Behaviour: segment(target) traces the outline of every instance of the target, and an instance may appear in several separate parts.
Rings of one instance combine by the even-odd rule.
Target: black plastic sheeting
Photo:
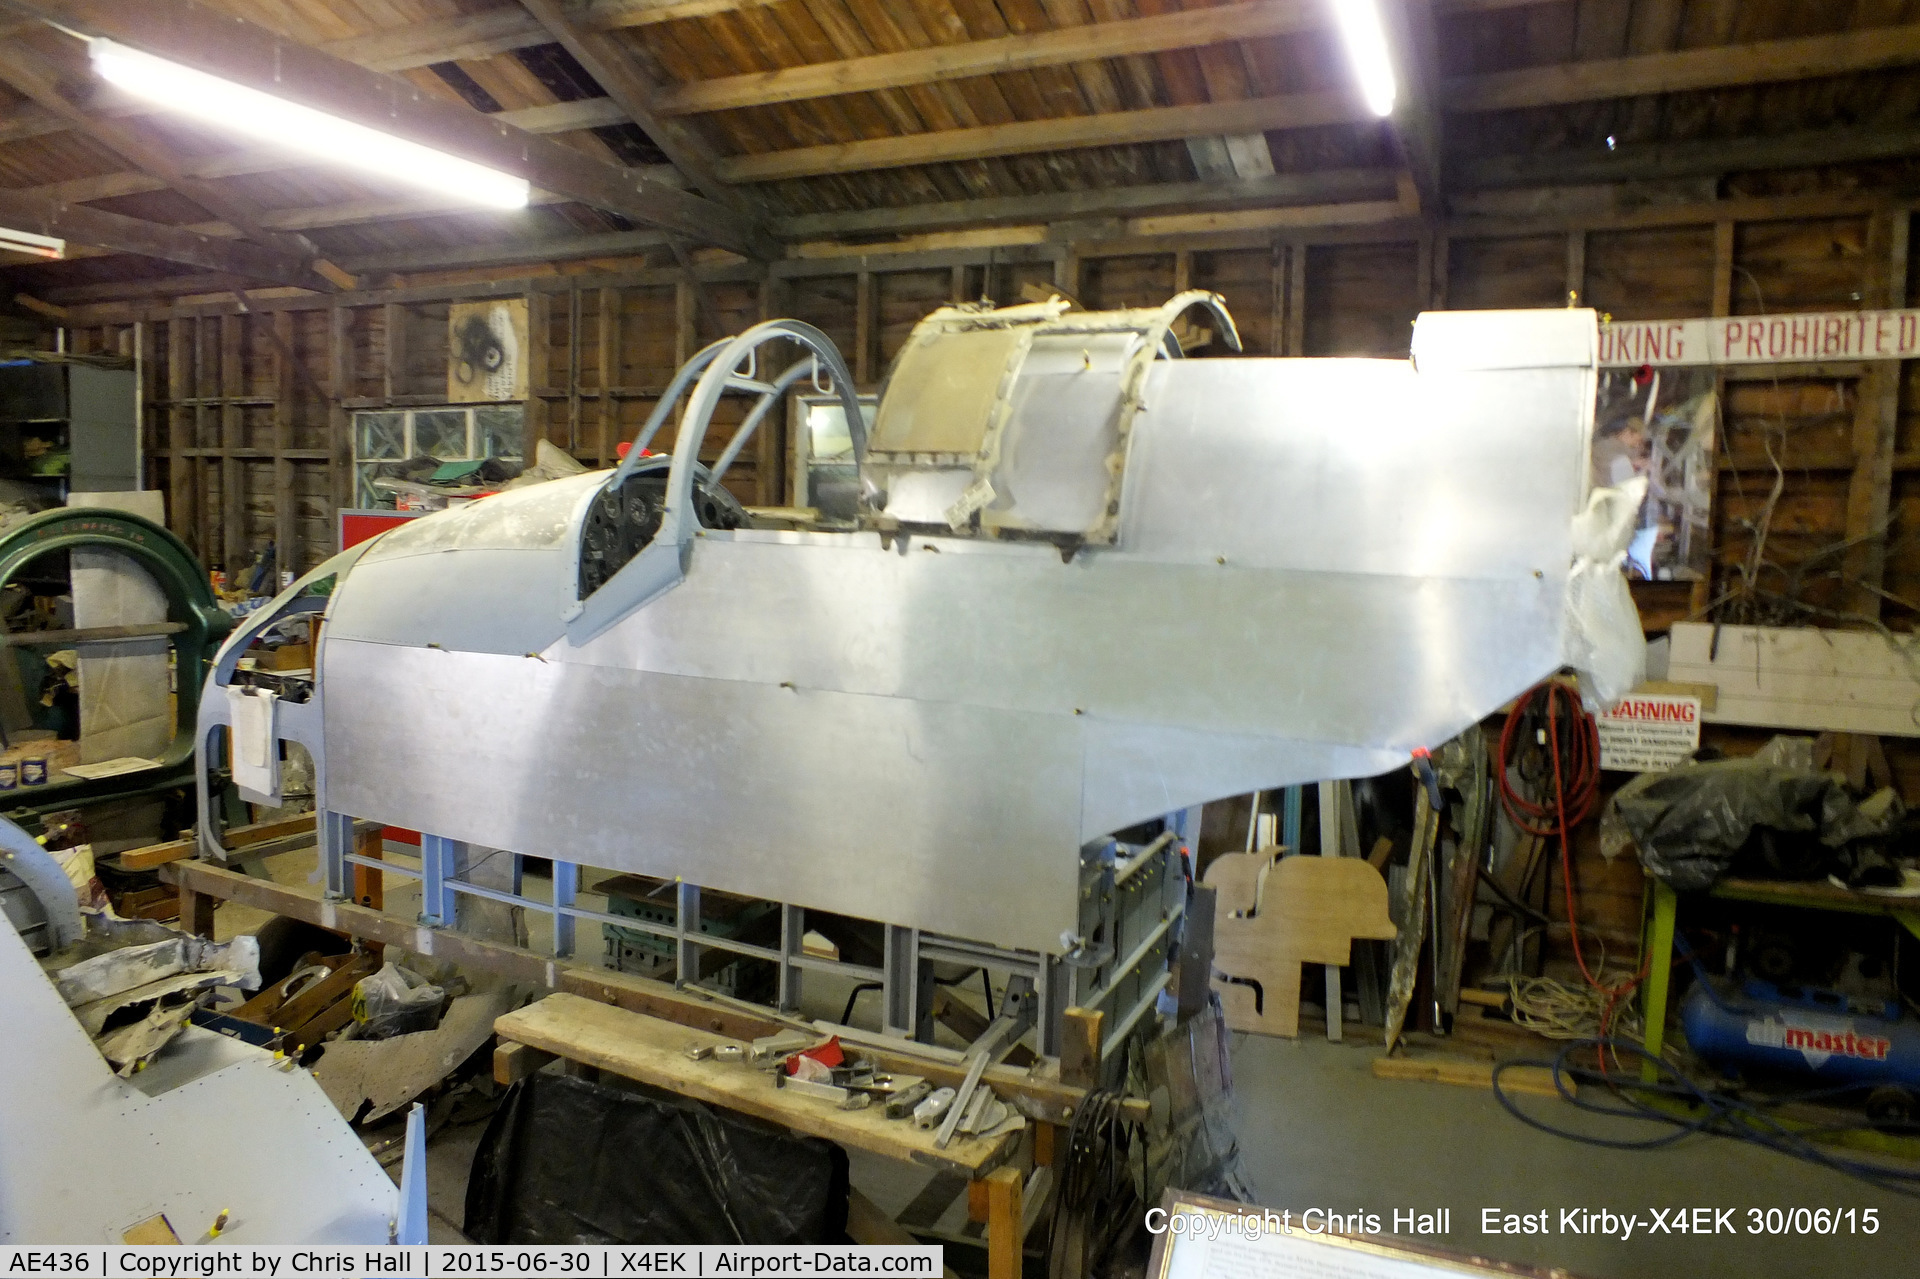
[[[1889,790],[1862,801],[1856,800],[1839,776],[1747,760],[1722,760],[1687,765],[1662,773],[1643,774],[1622,788],[1611,801],[1604,821],[1632,839],[1645,869],[1679,891],[1703,890],[1724,875],[1806,881],[1836,875],[1852,887],[1899,883],[1899,872],[1886,855],[1886,844],[1900,829],[1906,810]]]
[[[716,1112],[694,1102],[664,1101],[566,1076],[536,1074],[514,1084],[496,1112],[476,1152],[467,1190],[464,1231],[473,1242],[525,1244],[844,1244],[849,1182],[846,1152],[828,1141],[796,1137],[743,1117]]]

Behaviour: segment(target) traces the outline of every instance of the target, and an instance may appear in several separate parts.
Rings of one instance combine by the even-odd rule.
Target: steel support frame
[[[649,934],[672,943],[677,965],[676,986],[697,986],[702,957],[708,949],[773,963],[778,968],[777,1011],[790,1013],[799,1007],[804,972],[833,973],[882,986],[884,1034],[930,1042],[933,963],[962,964],[1032,983],[1037,1010],[1037,1047],[1041,1056],[1058,1057],[1064,1010],[1071,1006],[1101,1007],[1109,1001],[1119,982],[1161,942],[1176,946],[1184,916],[1184,896],[1171,904],[1160,924],[1109,971],[1110,980],[1084,992],[1076,975],[1085,971],[1058,957],[886,924],[881,968],[805,953],[806,909],[781,902],[780,940],[773,948],[701,931],[701,887],[684,881],[676,882],[676,917],[670,926],[581,906],[581,863],[552,861],[552,900],[531,898],[521,889],[522,856],[511,852],[513,892],[475,883],[459,875],[461,841],[423,832],[417,867],[392,851],[376,859],[353,852],[353,816],[324,810],[317,821],[321,866],[329,900],[349,899],[352,866],[363,866],[422,882],[421,925],[434,928],[454,928],[459,893],[551,915],[554,921],[552,951],[556,957],[575,957],[578,921],[586,920]],[[1108,1052],[1154,1007],[1170,975],[1161,971],[1127,1008],[1109,1010],[1114,1029],[1105,1037]],[[1168,883],[1184,883],[1184,844],[1198,828],[1197,808],[1169,817],[1173,839],[1157,854],[1166,858]],[[1140,869],[1140,850],[1110,844],[1107,856],[1133,860],[1132,872]]]

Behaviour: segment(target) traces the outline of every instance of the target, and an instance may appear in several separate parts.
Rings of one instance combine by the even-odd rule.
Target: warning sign
[[[1663,771],[1685,762],[1699,748],[1701,703],[1699,697],[1662,694],[1631,694],[1597,717],[1602,769],[1642,772]]]

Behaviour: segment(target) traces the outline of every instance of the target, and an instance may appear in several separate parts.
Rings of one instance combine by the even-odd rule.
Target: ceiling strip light
[[[1397,94],[1397,86],[1383,23],[1377,0],[1332,0],[1338,26],[1367,106],[1375,115],[1383,118],[1392,114]]]
[[[219,128],[332,163],[354,167],[487,207],[522,208],[529,203],[530,183],[510,174],[98,37],[89,46],[95,73],[123,90]]]
[[[55,260],[64,259],[66,250],[66,242],[62,239],[35,233],[0,227],[0,250]]]

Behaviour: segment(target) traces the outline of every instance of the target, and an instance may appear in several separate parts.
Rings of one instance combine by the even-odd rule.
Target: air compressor
[[[1867,1115],[1877,1123],[1905,1123],[1920,1117],[1920,1021],[1905,1015],[1896,1001],[1870,1007],[1830,989],[1804,988],[1787,991],[1764,981],[1747,980],[1736,995],[1722,994],[1710,977],[1696,969],[1697,980],[1683,1004],[1682,1021],[1689,1049],[1709,1064],[1728,1074],[1760,1069],[1810,1079],[1822,1088],[1857,1089],[1866,1095]]]

